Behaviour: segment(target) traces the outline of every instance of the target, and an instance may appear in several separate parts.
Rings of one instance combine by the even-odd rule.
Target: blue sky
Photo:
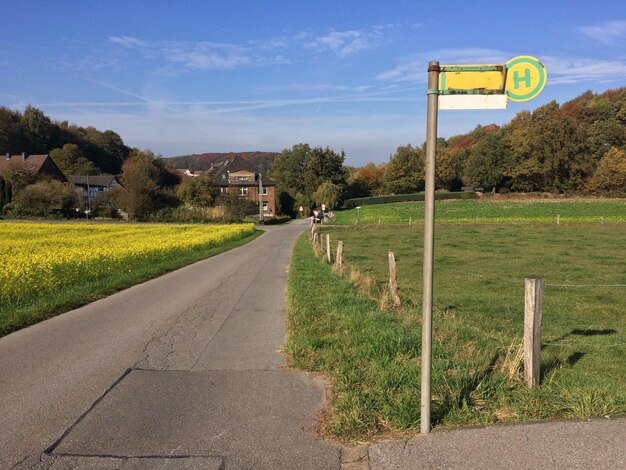
[[[359,166],[369,162],[384,163],[400,144],[422,145],[425,135],[427,61],[438,60],[443,64],[466,63],[503,63],[519,54],[538,57],[548,69],[548,84],[539,97],[526,103],[510,103],[507,111],[440,111],[438,135],[446,137],[467,132],[479,124],[504,123],[522,109],[532,109],[555,99],[561,104],[588,90],[598,92],[626,85],[626,2],[618,0],[428,2],[416,1],[148,1],[32,1],[0,0],[1,35],[0,46],[0,104],[21,111],[28,103],[43,110],[51,118],[81,125],[114,130],[130,145],[150,149],[165,156],[222,151],[279,151],[300,142],[346,150],[346,163]]]

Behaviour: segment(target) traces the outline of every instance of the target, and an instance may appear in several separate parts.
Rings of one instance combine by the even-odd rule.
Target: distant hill
[[[255,168],[262,173],[268,173],[274,160],[279,153],[277,152],[265,152],[255,151],[253,152],[238,152],[216,153],[207,153],[187,155],[167,158],[166,161],[175,168],[184,169],[189,169],[193,171],[205,171],[213,165],[222,162],[227,159],[231,160],[238,156],[246,160]]]

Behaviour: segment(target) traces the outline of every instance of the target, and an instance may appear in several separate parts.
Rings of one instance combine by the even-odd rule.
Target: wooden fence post
[[[314,231],[316,232],[313,232],[313,245],[316,246],[317,244],[317,242],[318,232]]]
[[[326,243],[327,259],[328,263],[331,263],[331,249],[330,236],[328,233],[326,236]]]
[[[397,273],[396,263],[395,256],[393,252],[388,252],[389,274],[389,288],[392,300],[394,307],[399,307],[401,304],[400,299],[398,294]]]
[[[525,279],[525,305],[524,328],[524,376],[526,384],[531,387],[538,386],[540,382],[541,344],[541,328],[544,284],[544,279],[540,276],[532,276]]]
[[[336,256],[335,261],[335,269],[339,272],[341,271],[343,262],[343,241],[338,241]]]

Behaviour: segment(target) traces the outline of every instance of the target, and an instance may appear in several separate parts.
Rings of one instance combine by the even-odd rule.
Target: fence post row
[[[389,288],[392,300],[394,307],[399,307],[401,304],[398,292],[397,273],[396,262],[394,253],[390,251],[388,254],[389,274]]]
[[[525,279],[525,304],[524,327],[524,378],[527,385],[531,387],[538,386],[540,382],[541,344],[541,328],[544,284],[544,279],[540,276],[532,276]]]

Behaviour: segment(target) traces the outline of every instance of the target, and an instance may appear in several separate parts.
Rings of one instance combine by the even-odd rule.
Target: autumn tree
[[[376,166],[374,163],[369,163],[363,167],[355,169],[349,177],[346,198],[365,197],[375,195],[380,195],[384,192],[383,187],[383,178],[385,165]]]
[[[34,170],[24,162],[17,160],[10,160],[8,164],[3,176],[11,185],[14,193],[16,193],[28,185],[33,184],[38,181],[38,176],[35,170]]]
[[[592,179],[592,188],[596,190],[626,193],[626,151],[613,147],[607,151],[598,164],[596,171]]]
[[[158,184],[160,180],[164,166],[160,160],[150,151],[136,152],[123,164],[121,178],[122,188],[117,188],[114,193],[113,200],[117,207],[128,213],[130,218],[136,220],[144,219],[154,212],[170,205],[176,205],[177,201],[172,193]]]

